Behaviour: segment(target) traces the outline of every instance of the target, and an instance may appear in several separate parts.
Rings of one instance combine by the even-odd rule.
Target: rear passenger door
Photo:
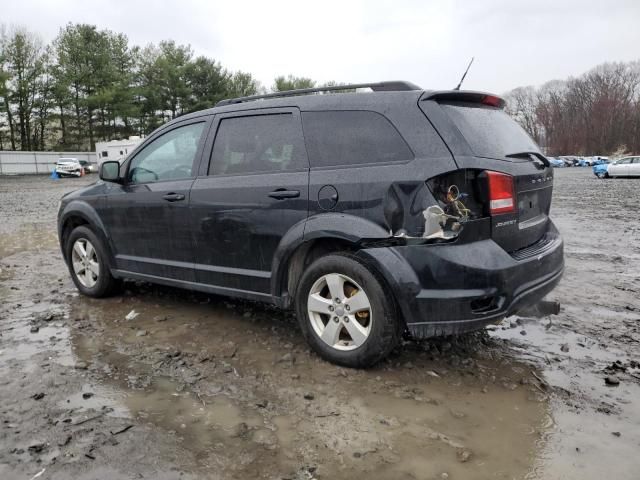
[[[405,210],[400,199],[403,192],[389,191],[394,182],[424,185],[424,169],[427,162],[410,163],[414,158],[414,153],[388,118],[377,112],[361,110],[342,110],[338,111],[306,111],[302,113],[306,144],[311,167],[309,195],[310,199],[310,223],[312,216],[330,211],[343,213],[367,219],[380,224],[385,219],[389,228],[395,229],[405,225]],[[392,200],[385,205],[384,199],[391,196]],[[419,222],[424,224],[423,216],[419,212]],[[429,132],[423,129],[425,138]],[[426,123],[424,117],[418,119]]]
[[[209,162],[203,161],[200,173],[192,188],[190,205],[196,252],[196,276],[198,282],[230,289],[241,296],[251,291],[253,296],[268,296],[270,292],[271,264],[276,250],[283,236],[295,225],[306,220],[308,213],[308,180],[309,170],[299,112],[291,107],[248,111],[217,115],[205,150],[210,152]]]

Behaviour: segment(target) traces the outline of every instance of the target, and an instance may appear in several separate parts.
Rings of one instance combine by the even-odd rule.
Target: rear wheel
[[[397,317],[395,303],[383,286],[383,282],[376,273],[353,255],[345,254],[332,254],[317,260],[306,270],[301,279],[296,296],[296,312],[303,334],[313,349],[323,358],[334,363],[349,367],[369,367],[384,358],[397,344],[401,335],[400,323]]]
[[[67,241],[66,248],[66,256],[72,279],[79,291],[85,295],[92,297],[102,297],[110,295],[115,290],[119,283],[111,274],[109,267],[106,261],[106,250],[101,241],[89,227],[79,226],[72,231]]]

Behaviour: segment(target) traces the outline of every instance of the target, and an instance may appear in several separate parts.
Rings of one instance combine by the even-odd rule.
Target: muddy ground
[[[340,368],[320,360],[306,346],[291,315],[265,306],[139,283],[127,284],[124,294],[103,301],[80,297],[70,279],[56,244],[55,221],[58,199],[63,193],[94,181],[95,177],[55,181],[41,177],[0,177],[0,479],[223,479],[603,479],[638,479],[640,466],[640,180],[596,180],[588,169],[558,169],[552,215],[565,238],[567,270],[561,284],[549,297],[562,303],[560,315],[540,318],[512,317],[480,334],[419,343],[407,341],[385,362],[366,372]]]

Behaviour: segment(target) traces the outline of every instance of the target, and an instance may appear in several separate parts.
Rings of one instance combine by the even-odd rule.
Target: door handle
[[[176,193],[169,193],[161,197],[165,200],[170,202],[181,201],[185,199],[185,195],[184,194]]]
[[[301,195],[299,190],[294,190],[278,189],[274,191],[273,191],[268,194],[268,196],[272,198],[279,199],[297,198]]]

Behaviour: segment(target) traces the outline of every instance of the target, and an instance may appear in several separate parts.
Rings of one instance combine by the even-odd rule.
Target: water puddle
[[[58,242],[56,228],[48,223],[35,223],[31,224],[23,224],[18,230],[7,233],[0,234],[0,259],[7,257],[16,253],[28,251],[42,252],[43,251],[50,251],[57,246]]]
[[[544,380],[557,391],[552,404],[554,426],[529,478],[534,479],[561,479],[573,477],[589,480],[598,480],[604,478],[635,479],[637,473],[628,462],[619,459],[634,459],[640,440],[640,387],[637,383],[623,380],[619,386],[607,386],[604,378],[611,374],[604,369],[617,361],[625,363],[629,360],[627,354],[619,348],[607,344],[605,338],[578,334],[562,327],[562,315],[571,314],[564,312],[561,316],[541,319],[525,319],[514,317],[511,321],[517,323],[515,328],[497,329],[491,335],[508,340],[526,357],[530,356],[545,364],[543,372]],[[640,375],[639,369],[628,368],[626,373]]]
[[[78,297],[71,302],[71,317],[79,320],[71,323],[71,343],[75,354],[90,365],[104,384],[122,393],[120,400],[134,420],[160,428],[194,454],[201,468],[215,466],[234,478],[245,478],[262,471],[277,474],[345,477],[370,474],[391,478],[436,478],[444,473],[461,479],[477,471],[490,478],[523,478],[529,471],[551,425],[545,396],[530,386],[532,366],[501,356],[504,352],[479,341],[460,347],[439,340],[432,349],[410,345],[390,361],[372,370],[345,370],[329,364],[312,355],[289,316],[264,306],[143,285],[120,297],[98,301]],[[132,310],[139,314],[132,320],[124,319]]]

